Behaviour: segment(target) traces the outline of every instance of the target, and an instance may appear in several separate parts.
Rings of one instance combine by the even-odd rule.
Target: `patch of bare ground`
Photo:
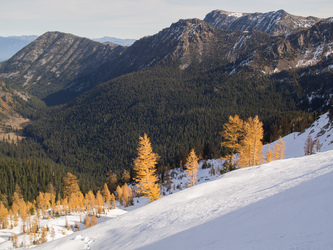
[[[9,116],[9,118],[0,122],[0,140],[2,141],[13,142],[16,144],[19,139],[21,141],[24,137],[21,136],[17,134],[17,131],[20,131],[29,124],[31,123],[31,121],[16,114],[16,115]]]

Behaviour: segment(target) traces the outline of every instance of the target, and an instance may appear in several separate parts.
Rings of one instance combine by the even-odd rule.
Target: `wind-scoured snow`
[[[275,161],[265,164],[248,168],[236,170],[223,175],[215,180],[201,184],[162,198],[152,203],[131,211],[86,230],[77,232],[64,238],[41,245],[37,248],[46,249],[192,249],[333,249],[333,217],[332,213],[333,209],[333,151],[320,152],[313,155],[293,158],[304,155],[301,140],[310,134],[317,138],[323,143],[322,150],[327,150],[333,146],[326,138],[330,138],[328,134],[332,135],[332,131],[327,124],[326,114],[321,117],[308,129],[301,134],[293,134],[283,138],[287,145],[287,159]],[[317,134],[326,126],[324,135]],[[298,141],[295,145],[291,143]]]

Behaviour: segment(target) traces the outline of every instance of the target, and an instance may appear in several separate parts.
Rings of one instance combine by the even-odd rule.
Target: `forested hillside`
[[[332,96],[333,66],[333,24],[330,19],[318,21],[312,27],[295,30],[291,27],[292,33],[276,36],[258,30],[221,30],[197,18],[178,21],[154,35],[140,39],[128,48],[112,47],[68,34],[48,32],[0,67],[1,74],[13,85],[22,87],[37,94],[49,104],[65,103],[64,105],[38,109],[31,113],[29,108],[21,111],[34,120],[23,131],[28,147],[36,142],[47,159],[66,167],[76,174],[80,174],[84,190],[101,188],[110,170],[120,175],[123,169],[131,170],[139,136],[145,133],[150,137],[154,149],[160,156],[159,167],[177,167],[183,164],[190,149],[194,148],[201,158],[221,157],[224,153],[220,147],[222,126],[230,115],[239,115],[243,120],[258,115],[264,126],[264,143],[295,131],[301,131],[317,117],[317,112],[327,112]]]
[[[218,157],[222,155],[220,144],[222,125],[230,115],[238,114],[243,119],[256,115],[264,122],[265,134],[265,141],[267,142],[294,131],[301,131],[316,117],[303,111],[299,102],[304,97],[302,84],[306,80],[288,78],[284,80],[269,77],[263,74],[255,74],[245,71],[241,74],[228,75],[221,68],[205,71],[203,62],[182,71],[176,66],[161,64],[151,68],[123,76],[99,86],[67,105],[54,111],[49,115],[35,122],[25,130],[26,135],[41,143],[49,156],[55,161],[70,167],[81,173],[88,173],[100,186],[109,170],[119,173],[123,169],[131,169],[138,139],[145,132],[151,139],[153,147],[161,157],[160,165],[180,166],[181,162],[185,163],[185,158],[189,150],[194,147],[203,158]]]

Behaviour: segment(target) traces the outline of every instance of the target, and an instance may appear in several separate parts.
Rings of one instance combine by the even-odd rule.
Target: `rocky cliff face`
[[[0,65],[0,77],[4,78],[12,84],[27,89],[32,93],[41,98],[46,96],[65,87],[77,78],[95,70],[102,64],[109,60],[120,55],[124,49],[123,47],[110,44],[103,44],[69,34],[57,32],[48,32],[37,39],[14,55],[12,58]],[[86,81],[85,85],[94,84]]]
[[[265,32],[272,35],[279,35],[283,34],[300,29],[310,27],[322,19],[314,17],[302,17],[291,15],[283,10],[269,12],[267,13],[241,13],[229,12],[221,10],[215,10],[206,15],[204,20],[208,23],[220,29],[227,30],[241,30],[245,31],[256,30],[260,31]]]

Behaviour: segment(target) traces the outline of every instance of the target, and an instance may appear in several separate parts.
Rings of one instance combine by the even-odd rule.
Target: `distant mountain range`
[[[14,55],[14,54],[27,45],[31,42],[35,40],[38,36],[10,36],[8,37],[0,37],[0,62],[4,61],[8,59]]]
[[[91,39],[98,42],[104,43],[108,42],[116,44],[123,46],[130,46],[137,40],[133,39],[119,39],[119,38],[104,36],[106,37],[98,38]]]

